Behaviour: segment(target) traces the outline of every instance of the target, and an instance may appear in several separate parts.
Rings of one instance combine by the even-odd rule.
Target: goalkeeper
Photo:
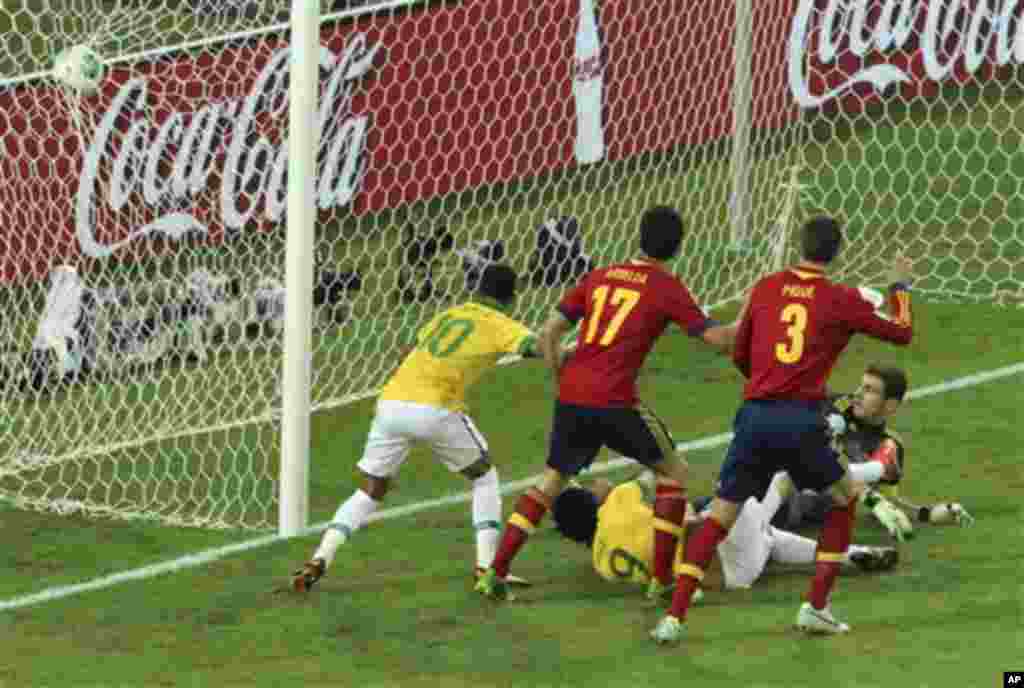
[[[201,268],[190,271],[183,280],[148,280],[116,287],[98,288],[88,284],[73,265],[60,265],[52,270],[45,305],[28,355],[13,354],[3,361],[5,383],[38,390],[73,381],[83,381],[93,373],[113,374],[139,364],[186,356],[205,359],[207,340],[227,337],[227,328],[233,321],[243,326],[249,337],[273,337],[284,325],[284,286],[267,278],[248,294],[243,294],[240,277],[213,273]],[[349,312],[344,301],[348,292],[358,291],[361,281],[356,273],[319,270],[313,301],[335,323],[343,322]]]
[[[589,488],[571,487],[562,492],[554,502],[552,508],[556,529],[567,538],[591,547],[593,567],[605,580],[646,585],[651,577],[653,550],[653,490],[642,478],[614,486],[606,480],[595,480]],[[794,486],[784,472],[776,473],[763,499],[752,497],[747,500],[734,527],[717,548],[722,567],[723,587],[727,589],[750,588],[770,562],[785,564],[814,564],[817,545],[815,540],[771,526],[770,521]],[[852,545],[842,556],[841,564],[869,571],[891,569],[898,562],[898,552],[893,548]],[[693,524],[702,521],[707,512],[697,513],[688,505],[686,523]],[[677,549],[674,569],[680,565],[685,542],[681,541]],[[710,498],[693,500],[695,505],[710,502]],[[696,601],[701,596],[699,587],[693,596]]]
[[[897,412],[907,391],[908,383],[906,373],[900,368],[872,364],[863,373],[860,386],[854,394],[833,398],[828,416],[839,452],[847,459],[852,477],[868,486],[860,498],[880,523],[900,542],[913,536],[913,518],[922,523],[956,523],[963,526],[970,526],[975,520],[961,504],[954,502],[920,505],[901,497],[899,491],[905,468],[905,447],[900,437],[888,427],[888,420]],[[829,496],[809,491],[792,494],[773,522],[776,526],[792,529],[821,524],[829,505]]]

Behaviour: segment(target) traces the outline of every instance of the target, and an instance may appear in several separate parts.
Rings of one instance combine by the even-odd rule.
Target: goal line
[[[51,587],[36,593],[0,600],[0,612],[24,608],[136,581],[143,580],[202,566],[235,555],[276,544],[291,539],[274,534],[251,539],[234,544],[210,549],[163,562],[115,573],[78,584]],[[924,398],[980,385],[1018,374],[1024,373],[1024,361],[1014,364],[969,375],[913,390],[906,395],[908,399]],[[470,501],[471,492],[464,492],[443,497],[408,504],[378,511],[369,518],[368,522],[394,519]],[[709,449],[724,445],[732,438],[732,432],[725,432],[678,444],[677,449],[683,451]],[[619,458],[596,465],[589,473],[596,474],[611,472],[635,463],[632,459]],[[502,494],[517,492],[534,484],[541,476],[536,475],[502,484]],[[328,523],[324,522],[307,527],[299,533],[299,537],[316,534],[325,529]]]

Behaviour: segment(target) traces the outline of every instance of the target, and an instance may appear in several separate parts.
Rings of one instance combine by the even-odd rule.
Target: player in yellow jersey
[[[617,485],[598,479],[587,488],[575,487],[563,491],[553,503],[552,509],[556,527],[565,537],[591,547],[593,567],[603,579],[648,586],[653,566],[653,488],[642,480],[632,480]],[[726,589],[749,588],[760,576],[770,561],[787,564],[813,564],[817,545],[814,540],[771,526],[770,521],[793,487],[785,473],[777,473],[763,499],[749,498],[735,526],[727,537],[717,548],[722,567],[723,585]],[[851,545],[841,564],[856,566],[864,570],[890,569],[898,560],[897,549]],[[688,504],[686,524],[700,523],[708,512],[697,513]],[[683,542],[677,549],[673,570],[682,563]],[[698,587],[693,596],[696,600],[702,596]],[[696,499],[693,503],[699,505],[706,500]]]
[[[472,522],[476,531],[477,571],[491,565],[500,535],[502,510],[497,469],[489,462],[488,443],[467,414],[466,390],[508,353],[537,358],[534,333],[507,314],[516,297],[516,273],[506,265],[492,264],[482,271],[473,300],[440,312],[418,332],[414,347],[382,389],[362,459],[357,464],[365,482],[339,507],[311,560],[293,574],[292,587],[299,592],[307,591],[321,578],[339,549],[378,507],[389,488],[389,482],[406,459],[413,444],[426,443],[447,468],[472,480]]]

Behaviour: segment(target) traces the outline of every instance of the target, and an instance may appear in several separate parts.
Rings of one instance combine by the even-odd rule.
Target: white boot
[[[824,634],[841,634],[849,632],[850,626],[834,618],[829,605],[820,610],[816,609],[808,602],[804,602],[799,610],[795,625],[797,629],[807,633]]]

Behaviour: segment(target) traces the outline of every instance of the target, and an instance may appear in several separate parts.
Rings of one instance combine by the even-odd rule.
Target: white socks
[[[476,532],[477,566],[485,568],[490,566],[496,554],[500,539],[502,509],[498,475],[495,468],[491,467],[487,472],[472,482],[472,521]],[[320,544],[313,556],[324,560],[326,566],[330,566],[338,549],[365,523],[367,518],[377,509],[380,503],[361,489],[355,491],[338,509],[323,536]]]
[[[380,502],[372,498],[360,488],[354,492],[338,509],[324,534],[320,544],[313,556],[314,559],[319,558],[324,560],[327,567],[331,565],[338,548],[348,540],[350,536],[364,524],[366,520],[378,507]]]
[[[873,548],[867,546],[851,544],[843,555],[843,559],[840,563],[845,566],[853,565],[850,556],[855,553],[869,551]]]
[[[793,485],[787,473],[783,472],[779,472],[774,475],[772,480],[761,503],[765,513],[765,521],[770,523],[785,500],[793,490]]]
[[[473,481],[472,496],[472,522],[476,532],[477,566],[485,569],[491,565],[496,554],[500,538],[502,509],[497,470],[492,466],[484,475]]]
[[[771,557],[773,561],[788,564],[810,564],[816,562],[816,541],[787,531],[773,528],[772,533],[774,542]],[[867,546],[851,544],[846,552],[842,553],[841,565],[846,566],[853,565],[850,556],[855,553],[863,551],[870,551],[871,547]]]

